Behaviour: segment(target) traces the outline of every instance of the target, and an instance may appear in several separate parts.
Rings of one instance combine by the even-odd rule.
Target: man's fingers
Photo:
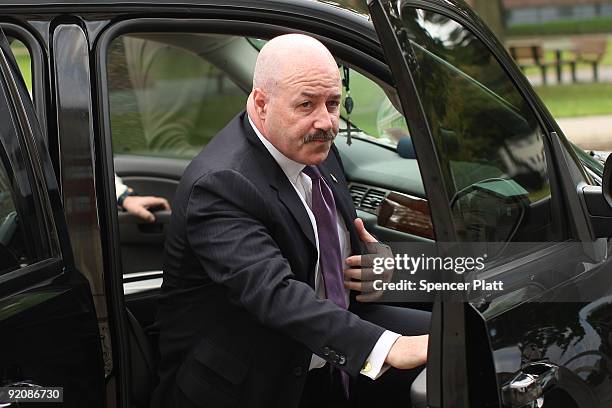
[[[344,275],[345,279],[354,279],[362,281],[372,281],[380,279],[383,279],[383,274],[375,274],[372,268],[360,268],[362,269],[354,268],[349,268],[344,270]]]
[[[375,291],[374,286],[374,282],[372,281],[344,281],[345,288],[356,291],[364,293],[368,293],[373,292]]]
[[[357,230],[357,232],[361,241],[365,243],[376,242],[378,241],[366,230],[362,220],[359,218],[354,219],[354,224]]]
[[[355,255],[348,257],[345,261],[346,265],[351,266],[361,266],[361,255]]]
[[[155,221],[155,219],[154,215],[143,206],[139,206],[135,208],[134,209],[133,213],[140,218],[150,223]]]
[[[166,210],[170,210],[170,206],[168,202],[165,198],[157,197],[149,196],[151,197],[142,197],[143,201],[142,203],[144,207],[149,208],[160,208]]]

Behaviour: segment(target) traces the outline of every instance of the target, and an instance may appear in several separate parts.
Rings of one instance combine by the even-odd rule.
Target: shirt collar
[[[282,153],[262,135],[251,119],[247,114],[249,122],[255,133],[266,148],[281,168],[288,178],[293,184],[296,184],[299,176],[305,167],[305,165],[297,162],[287,157]]]

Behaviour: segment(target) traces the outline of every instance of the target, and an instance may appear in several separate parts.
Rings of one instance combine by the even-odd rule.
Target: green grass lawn
[[[11,45],[12,50],[27,87],[30,92],[32,91],[31,68],[31,62],[28,50],[21,42],[17,41],[13,41]]]
[[[555,118],[599,115],[612,114],[612,84],[608,83],[590,83],[586,84],[577,84],[557,86],[540,86],[534,88]]]

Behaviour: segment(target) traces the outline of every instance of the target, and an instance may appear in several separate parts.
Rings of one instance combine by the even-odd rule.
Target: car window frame
[[[34,245],[38,251],[32,263],[7,273],[0,275],[0,294],[9,293],[55,276],[61,275],[64,271],[61,248],[58,233],[49,203],[45,180],[41,173],[42,169],[36,170],[35,165],[29,161],[38,159],[36,141],[32,140],[26,129],[33,126],[39,126],[38,122],[30,123],[31,118],[27,115],[24,104],[33,103],[31,99],[23,100],[19,88],[21,79],[14,75],[20,75],[7,40],[5,50],[4,43],[0,44],[0,85],[7,99],[7,107],[11,114],[13,130],[11,140],[7,142],[7,135],[0,135],[1,147],[6,153],[7,143],[15,143],[14,148],[21,157],[21,165],[25,167],[27,186],[31,192],[28,198],[34,207],[27,222],[32,225],[30,238],[34,240]],[[15,178],[15,171],[11,168],[6,169],[9,177]],[[4,28],[0,27],[0,35]]]
[[[486,47],[489,52],[495,59],[522,98],[523,98],[541,129],[547,168],[547,172],[550,182],[552,200],[551,204],[552,222],[556,229],[556,234],[561,234],[561,238],[555,241],[543,242],[525,255],[541,252],[547,253],[549,247],[554,246],[559,242],[564,242],[578,239],[573,233],[567,220],[571,215],[568,210],[567,196],[561,187],[562,183],[559,177],[559,158],[554,153],[554,144],[553,135],[554,129],[546,116],[542,114],[544,108],[539,100],[534,100],[534,94],[527,91],[524,77],[516,71],[516,67],[505,50],[502,54],[497,46],[493,44],[481,27],[476,26],[462,15],[446,8],[418,0],[407,0],[406,4],[413,8],[420,9],[439,14],[452,20],[467,30]],[[494,36],[489,30],[488,35]]]
[[[47,117],[46,98],[45,92],[47,80],[44,74],[45,70],[45,62],[42,49],[39,42],[32,33],[22,26],[12,23],[4,22],[0,22],[0,27],[4,32],[7,37],[15,38],[24,44],[28,50],[31,59],[32,93],[31,95],[38,119],[41,125],[40,129],[43,135],[45,141],[49,146],[49,139],[47,126],[45,126]]]

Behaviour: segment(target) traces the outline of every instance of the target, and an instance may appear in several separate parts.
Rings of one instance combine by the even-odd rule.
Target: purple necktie
[[[326,297],[342,308],[347,309],[347,301],[343,280],[343,265],[337,225],[337,215],[335,203],[332,191],[323,178],[321,173],[316,166],[306,166],[302,171],[312,179],[312,202],[311,209],[316,220],[319,245],[319,266],[324,282]],[[344,371],[340,370],[342,383],[345,394],[348,400],[349,376]]]

